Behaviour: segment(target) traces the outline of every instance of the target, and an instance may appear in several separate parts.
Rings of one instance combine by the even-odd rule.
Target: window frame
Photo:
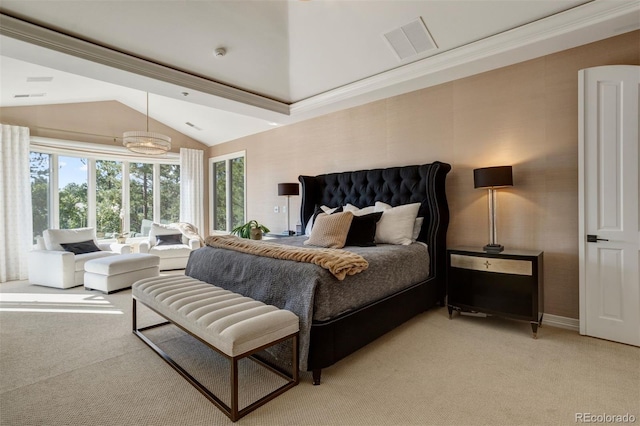
[[[243,203],[243,223],[246,223],[247,203],[247,161],[246,150],[244,150],[209,158],[209,164],[208,168],[209,174],[209,186],[210,190],[209,199],[209,219],[210,235],[224,233],[230,233],[232,226],[232,196],[231,192],[232,184],[231,180],[232,176],[230,172],[231,166],[231,159],[244,158],[243,189],[244,196]],[[215,209],[216,189],[214,167],[215,163],[225,161],[226,177],[226,230],[215,230]]]
[[[123,167],[122,172],[122,205],[128,213],[130,209],[130,188],[129,163],[146,163],[153,164],[153,189],[154,193],[153,210],[153,220],[159,223],[161,215],[160,208],[160,164],[180,165],[180,155],[176,153],[168,153],[161,156],[150,157],[133,153],[123,147],[110,145],[97,144],[79,141],[57,139],[32,136],[30,140],[30,152],[37,152],[50,155],[49,204],[49,228],[58,229],[60,223],[59,219],[58,156],[64,156],[87,159],[87,168],[88,190],[87,201],[89,208],[87,219],[87,226],[97,229],[96,204],[96,161],[100,160],[121,162]],[[124,220],[124,232],[131,232],[129,215],[127,213]],[[115,240],[112,237],[103,241]],[[136,237],[142,239],[147,237]]]

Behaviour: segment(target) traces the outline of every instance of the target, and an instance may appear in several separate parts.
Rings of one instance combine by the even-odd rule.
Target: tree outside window
[[[116,234],[124,231],[121,228],[120,211],[122,208],[122,162],[116,161],[96,160],[96,230],[98,238],[114,238]]]
[[[59,187],[58,191],[59,197],[59,225],[60,229],[69,229],[87,227],[87,217],[88,213],[87,206],[88,189],[87,166],[87,159],[72,157],[64,157],[60,156],[58,160],[58,165]]]
[[[36,236],[41,236],[44,230],[50,228],[50,214],[51,210],[50,197],[51,192],[50,187],[50,180],[51,172],[50,167],[51,155],[37,152],[30,152],[30,174],[33,218],[33,231],[34,243]]]
[[[148,236],[150,228],[150,224],[153,220],[153,164],[143,163],[130,163],[130,203],[129,207],[130,221],[130,230],[138,235]]]
[[[178,222],[180,217],[180,166],[171,164],[160,164],[160,202],[161,222],[166,223],[171,223]]]

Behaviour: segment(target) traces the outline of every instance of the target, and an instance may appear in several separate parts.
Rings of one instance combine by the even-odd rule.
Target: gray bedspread
[[[192,252],[185,273],[189,276],[293,312],[300,318],[300,369],[306,370],[309,346],[310,328],[313,320],[324,321],[375,301],[427,279],[429,274],[429,260],[427,247],[421,243],[415,243],[408,246],[380,245],[373,247],[344,247],[350,251],[360,254],[369,262],[369,268],[358,274],[346,277],[344,281],[339,281],[328,271],[314,264],[268,258],[205,246]],[[293,237],[269,241],[290,245],[302,246],[307,237]]]

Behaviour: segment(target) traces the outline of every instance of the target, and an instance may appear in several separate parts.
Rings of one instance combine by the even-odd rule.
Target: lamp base
[[[283,231],[283,234],[286,235],[291,236],[296,235],[296,232],[292,230],[287,230]]]
[[[488,253],[499,253],[503,251],[505,247],[499,244],[488,244],[483,247],[483,250]]]

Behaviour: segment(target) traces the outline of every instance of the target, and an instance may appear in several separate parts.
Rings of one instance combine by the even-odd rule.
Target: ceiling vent
[[[431,50],[437,49],[437,46],[421,18],[418,18],[392,31],[385,33],[384,36],[387,41],[400,60],[403,60]]]
[[[45,76],[41,77],[27,77],[26,81],[29,82],[51,82],[53,79],[53,77]]]
[[[17,98],[29,98],[38,97],[42,97],[46,96],[46,93],[35,93],[33,94],[17,94],[12,97]]]
[[[185,122],[185,124],[199,131],[203,131],[201,130],[203,129],[190,122]]]

